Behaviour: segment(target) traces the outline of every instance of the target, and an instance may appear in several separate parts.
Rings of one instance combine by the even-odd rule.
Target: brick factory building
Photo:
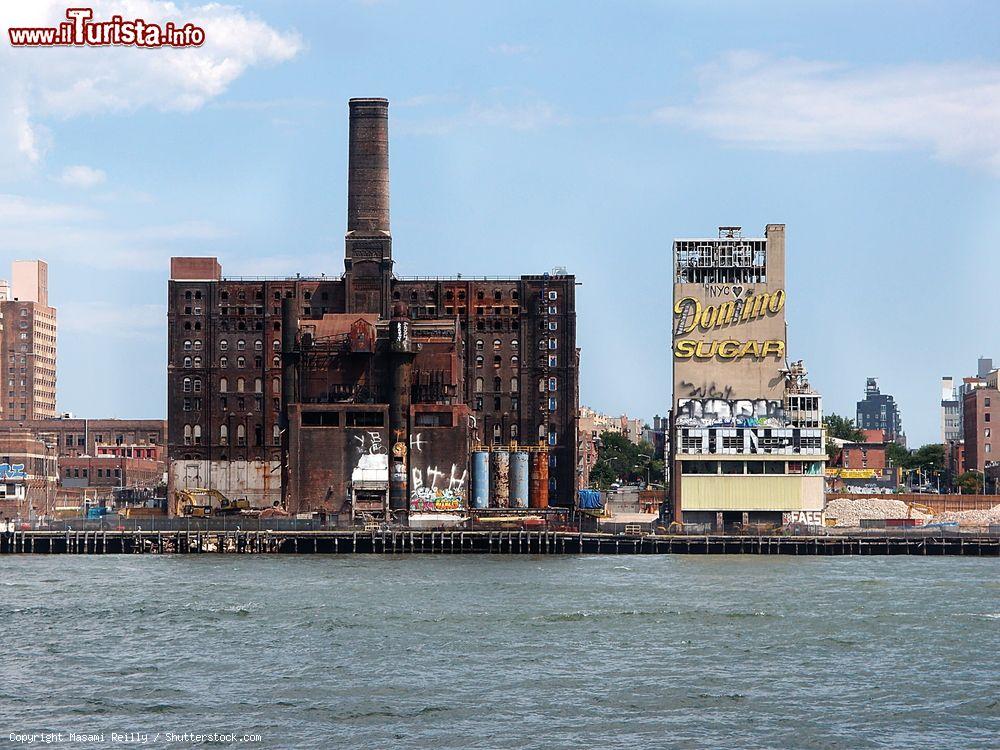
[[[131,457],[164,460],[167,434],[167,424],[165,420],[147,419],[134,420],[124,419],[93,419],[67,416],[30,421],[8,420],[0,421],[0,433],[19,428],[29,429],[34,435],[50,438],[57,448],[59,457],[92,456],[104,453],[118,453]]]
[[[93,419],[66,417],[48,419],[0,421],[0,436],[15,436],[33,447],[29,457],[38,459],[52,457],[51,466],[45,465],[45,481],[40,481],[36,471],[31,472],[34,478],[28,485],[28,495],[35,513],[42,513],[42,496],[51,511],[51,491],[56,488],[60,504],[72,503],[90,489],[106,490],[109,498],[113,489],[126,488],[142,491],[152,497],[154,489],[161,486],[166,469],[166,446],[167,426],[165,420]],[[35,470],[42,469],[41,464],[35,464]]]
[[[3,327],[0,336],[0,372],[2,376],[4,397],[0,401],[0,414],[7,420],[34,420],[54,417],[56,413],[56,346],[57,332],[56,309],[48,305],[48,266],[42,260],[19,260],[12,263],[12,285],[0,280],[0,314],[3,320]]]
[[[30,428],[15,426],[0,426],[0,518],[14,518],[24,520],[50,514],[54,505],[58,476],[56,447],[52,436],[40,435]]]
[[[478,448],[497,467],[520,451],[545,458],[545,466],[531,466],[552,504],[571,504],[577,485],[575,459],[578,392],[574,277],[564,272],[497,278],[395,276],[389,219],[388,104],[383,98],[350,100],[347,231],[342,275],[248,280],[224,277],[216,258],[172,258],[169,287],[168,446],[170,488],[210,487],[259,507],[281,501],[291,512],[378,513],[465,508],[487,500],[471,494],[470,450]],[[502,477],[489,494],[494,505],[517,504]]]
[[[674,240],[673,373],[672,487],[671,508],[673,520],[724,527],[750,524],[821,523],[824,504],[824,450],[821,397],[809,387],[800,361],[788,363],[786,351],[785,290],[785,225],[768,224],[763,238],[744,238],[739,227],[720,227],[718,237]]]

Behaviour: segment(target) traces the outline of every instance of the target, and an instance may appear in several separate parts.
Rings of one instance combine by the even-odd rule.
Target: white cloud
[[[20,171],[43,158],[48,137],[42,120],[151,108],[163,111],[192,111],[223,92],[251,66],[280,63],[294,57],[304,46],[298,33],[279,31],[238,7],[222,4],[186,5],[160,0],[98,0],[87,5],[94,8],[94,20],[105,20],[116,14],[128,19],[142,18],[149,22],[193,23],[205,29],[206,41],[200,48],[138,49],[133,47],[17,48],[0,45],[0,67],[4,72],[0,93],[4,104],[0,112],[0,170]],[[53,26],[65,20],[66,2],[24,0],[0,4],[0,27]]]
[[[495,54],[499,54],[505,56],[519,56],[528,52],[530,48],[527,45],[518,43],[505,43],[507,42],[490,47],[490,51]]]
[[[911,149],[928,151],[939,160],[1000,172],[1000,65],[981,63],[912,64],[861,69],[837,63],[790,58],[780,59],[746,52],[730,54],[699,71],[699,92],[691,103],[660,108],[653,115],[657,120],[696,129],[724,141],[777,150],[800,151],[888,150]]]
[[[74,222],[96,218],[97,214],[90,209],[77,205],[53,203],[26,198],[22,196],[9,194],[0,194],[0,226],[11,227],[29,225],[40,225],[56,222]]]
[[[126,339],[153,338],[160,336],[166,327],[167,306],[159,304],[142,304],[134,305],[104,302],[78,302],[66,301],[58,304],[59,325],[61,333],[69,333]]]
[[[171,255],[196,253],[201,251],[201,244],[232,236],[229,232],[209,222],[195,220],[164,224],[125,226],[115,214],[106,214],[85,206],[47,202],[21,196],[0,194],[0,245],[26,257],[45,256],[51,264],[119,271],[127,270],[167,272]]]
[[[76,165],[65,168],[58,179],[61,184],[68,187],[77,187],[87,189],[94,187],[105,182],[106,178],[104,171],[84,165]]]
[[[532,94],[506,91],[492,91],[483,99],[464,99],[454,96],[437,96],[427,95],[410,99],[403,104],[407,108],[405,117],[400,119],[396,126],[397,132],[422,135],[442,135],[473,127],[482,127],[523,131],[532,131],[551,126],[566,124],[570,119],[558,111],[556,107]],[[432,106],[434,114],[429,117],[420,117],[420,111]]]

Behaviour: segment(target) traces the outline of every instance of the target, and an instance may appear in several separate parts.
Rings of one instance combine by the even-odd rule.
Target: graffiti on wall
[[[805,511],[799,511],[783,512],[782,517],[783,525],[800,524],[819,526],[823,524],[823,511],[819,510],[815,510]]]
[[[468,471],[453,463],[446,469],[446,465],[432,464],[423,465],[422,461],[424,449],[428,444],[421,433],[413,433],[410,438],[411,459],[410,484],[410,511],[417,512],[453,511],[465,508]]]
[[[365,431],[365,432],[354,434],[353,439],[358,443],[357,447],[359,454],[379,454],[384,452],[382,434],[378,431]]]
[[[714,380],[710,384],[706,381],[699,386],[692,382],[682,380],[680,384],[680,389],[687,391],[686,396],[693,398],[730,399],[732,394],[732,386],[718,386]]]
[[[789,424],[781,401],[776,400],[758,399],[688,398],[678,400],[678,408],[676,421],[677,427],[784,427]]]
[[[16,479],[26,479],[25,464],[20,464],[0,463],[0,480],[5,479],[11,480]]]

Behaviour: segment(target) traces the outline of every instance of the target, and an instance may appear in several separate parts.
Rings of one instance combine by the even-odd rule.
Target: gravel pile
[[[826,506],[826,517],[832,519],[836,519],[836,527],[858,527],[862,519],[878,519],[917,518],[927,520],[933,517],[911,509],[903,501],[874,497],[859,499],[839,498],[829,501]]]
[[[960,526],[987,526],[995,524],[1000,524],[1000,503],[989,509],[944,512],[935,517],[935,520],[944,522],[957,521]]]

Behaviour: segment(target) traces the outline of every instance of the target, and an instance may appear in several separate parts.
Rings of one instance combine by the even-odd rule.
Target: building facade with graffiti
[[[215,257],[173,257],[168,295],[168,447],[170,488],[211,487],[260,507],[280,503],[291,512],[372,513],[380,504],[395,516],[411,510],[455,510],[469,506],[470,449],[507,450],[511,445],[545,447],[548,494],[551,504],[572,504],[578,482],[576,463],[578,392],[574,277],[563,270],[504,278],[396,276],[389,220],[388,103],[385,99],[352,99],[349,104],[348,221],[342,272],[310,277],[254,278],[225,277]]]
[[[744,237],[740,227],[720,227],[717,238],[675,239],[672,335],[673,403],[671,512],[674,520],[720,527],[741,524],[821,523],[823,505],[825,451],[823,435],[821,397],[809,386],[802,363],[788,360],[785,312],[785,225],[770,224],[762,237]]]

